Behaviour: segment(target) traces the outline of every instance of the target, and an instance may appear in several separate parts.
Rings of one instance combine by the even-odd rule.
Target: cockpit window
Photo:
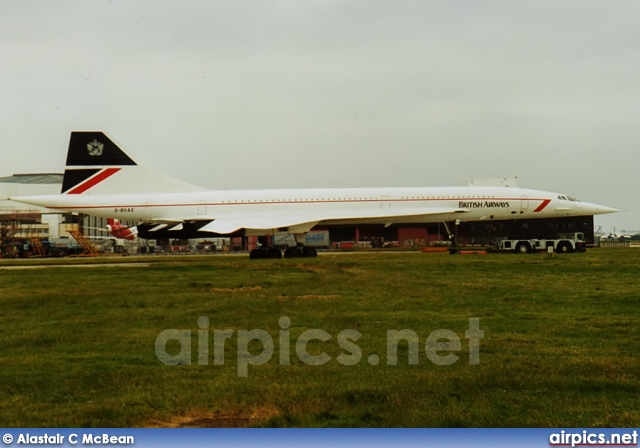
[[[576,202],[581,202],[581,201],[575,198],[570,196],[560,195],[558,197],[559,200],[566,200]]]

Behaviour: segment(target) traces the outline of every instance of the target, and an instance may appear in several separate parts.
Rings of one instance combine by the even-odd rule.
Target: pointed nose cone
[[[596,215],[612,213],[620,212],[620,210],[596,204],[583,203],[581,206],[581,212],[591,215]]]

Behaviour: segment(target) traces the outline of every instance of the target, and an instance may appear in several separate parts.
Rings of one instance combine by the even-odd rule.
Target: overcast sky
[[[70,130],[103,130],[139,160],[158,170],[190,182],[214,189],[465,185],[475,178],[518,177],[519,186],[566,193],[586,201],[623,209],[627,212],[595,218],[605,231],[640,230],[640,208],[638,204],[640,155],[640,1],[377,1],[161,1],[43,1],[3,0],[0,4],[0,176],[26,172],[63,172]]]

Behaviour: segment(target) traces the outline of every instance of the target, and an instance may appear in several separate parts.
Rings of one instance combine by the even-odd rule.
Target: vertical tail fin
[[[75,131],[71,133],[62,188],[62,194],[113,194],[136,193],[161,193],[202,191],[203,188],[186,183],[157,172],[136,162],[105,134],[99,131]]]
[[[137,227],[129,227],[121,224],[119,220],[112,218],[108,218],[107,231],[113,236],[120,239],[133,240],[137,234]]]

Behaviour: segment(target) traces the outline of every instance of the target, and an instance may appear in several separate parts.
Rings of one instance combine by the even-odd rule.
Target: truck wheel
[[[564,241],[566,242],[560,242],[557,247],[556,251],[559,253],[568,253],[572,252],[572,247],[569,242]]]
[[[520,254],[526,254],[530,252],[531,250],[531,248],[528,243],[520,242],[522,243],[518,243],[516,247],[516,252]]]

